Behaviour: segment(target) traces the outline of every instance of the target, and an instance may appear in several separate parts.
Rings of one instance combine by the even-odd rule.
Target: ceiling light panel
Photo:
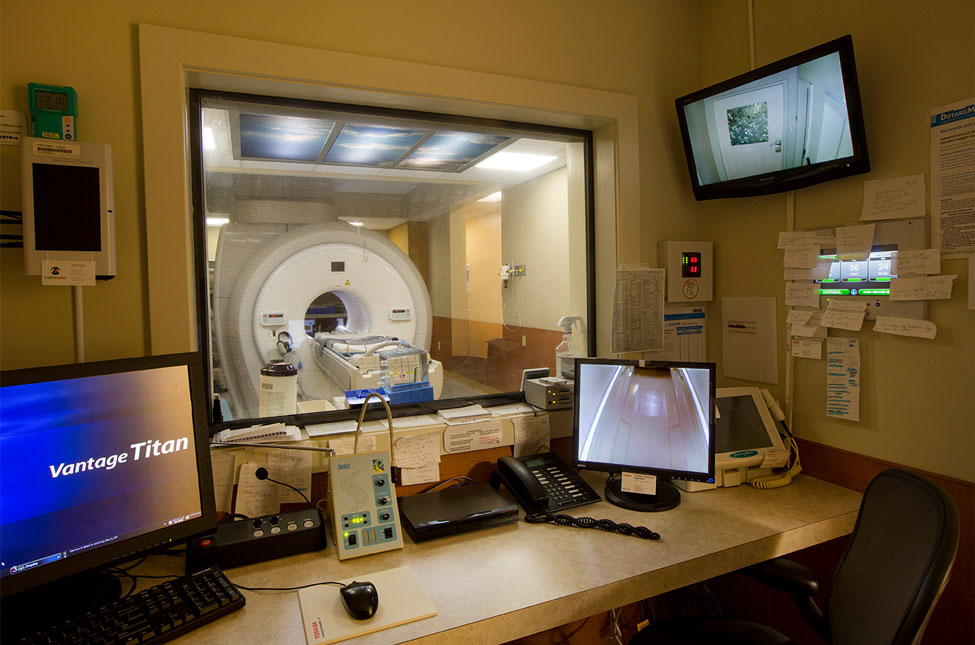
[[[464,132],[448,131],[438,131],[422,144],[397,166],[448,172],[457,171],[496,148],[505,145],[511,141],[511,137]]]
[[[407,128],[399,128],[360,124],[347,124],[343,128],[326,154],[324,163],[349,164],[375,166],[390,166],[407,152],[427,134],[427,130]]]
[[[256,159],[272,159],[293,161],[314,162],[318,157],[334,125],[334,121],[296,117],[249,114],[242,113],[239,117],[240,123],[240,149],[242,157]]]
[[[520,153],[505,151],[501,151],[489,157],[476,165],[477,168],[510,171],[529,171],[542,166],[556,159],[557,156]]]

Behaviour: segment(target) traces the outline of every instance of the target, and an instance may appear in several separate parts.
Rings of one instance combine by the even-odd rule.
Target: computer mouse
[[[364,620],[372,617],[376,612],[379,602],[378,593],[375,586],[370,582],[363,582],[353,581],[340,589],[340,596],[347,611],[351,617],[357,620]]]

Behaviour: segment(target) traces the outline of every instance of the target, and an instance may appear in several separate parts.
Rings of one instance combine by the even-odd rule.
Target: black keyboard
[[[133,644],[140,643],[163,643],[245,606],[245,598],[216,566],[163,582],[140,592],[93,609],[85,614],[53,625],[45,631],[22,636],[20,643],[82,643],[86,644],[113,643]]]

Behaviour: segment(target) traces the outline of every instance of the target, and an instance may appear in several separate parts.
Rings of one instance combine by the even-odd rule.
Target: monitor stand
[[[613,504],[626,509],[644,512],[656,512],[669,510],[677,507],[680,503],[680,492],[669,480],[665,480],[658,477],[656,485],[656,494],[650,495],[625,492],[621,490],[621,477],[613,477],[607,481],[604,490],[604,496],[606,500]]]

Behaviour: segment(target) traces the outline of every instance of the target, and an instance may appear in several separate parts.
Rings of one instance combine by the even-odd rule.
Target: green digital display
[[[59,111],[68,111],[70,106],[68,93],[64,92],[57,92],[36,90],[34,94],[35,109],[39,109]]]

